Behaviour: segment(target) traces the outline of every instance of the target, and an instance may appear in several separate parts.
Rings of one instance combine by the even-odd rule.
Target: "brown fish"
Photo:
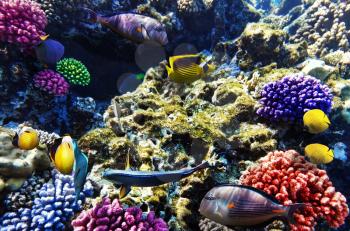
[[[104,17],[99,15],[90,9],[84,8],[84,10],[88,12],[90,21],[95,23],[96,22],[100,23],[110,29],[114,32],[119,34],[133,41],[141,43],[147,41],[153,41],[158,43],[165,46],[168,42],[167,34],[162,24],[155,19],[150,17],[138,14],[132,13],[127,13],[119,14],[112,16],[108,17]]]
[[[282,205],[274,198],[262,191],[249,186],[235,185],[222,185],[215,187],[208,192],[202,200],[199,211],[202,215],[220,224],[228,226],[253,226],[265,223],[277,217],[286,217],[291,224],[295,223],[293,215],[296,210],[305,206],[305,204],[294,204],[287,206]]]

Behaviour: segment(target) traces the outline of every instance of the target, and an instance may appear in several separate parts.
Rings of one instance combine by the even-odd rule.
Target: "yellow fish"
[[[39,139],[38,132],[32,128],[28,127],[23,127],[20,132],[15,134],[15,135],[13,138],[12,144],[17,147],[24,150],[31,150],[35,148],[39,145]]]
[[[55,166],[60,173],[65,174],[71,174],[73,169],[75,159],[74,156],[74,150],[72,138],[69,136],[65,136],[62,138],[58,139],[55,141],[56,143],[52,149],[51,148],[50,154],[51,160],[54,162]]]
[[[173,56],[169,58],[169,66],[166,66],[168,76],[170,80],[179,83],[191,83],[203,77],[207,74],[213,71],[215,67],[211,64],[208,64],[209,58],[205,59],[198,54],[188,54],[184,55]]]
[[[306,112],[303,117],[304,126],[306,126],[309,132],[313,134],[317,134],[323,132],[328,129],[331,123],[328,117],[322,110],[318,109],[313,109]]]
[[[333,150],[332,150],[328,147],[322,144],[314,143],[315,144],[310,144],[305,147],[305,155],[309,158],[312,163],[317,164],[325,164],[329,163],[333,161],[334,155]]]

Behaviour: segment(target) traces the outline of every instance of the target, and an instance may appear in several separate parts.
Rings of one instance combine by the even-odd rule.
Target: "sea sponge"
[[[90,74],[87,69],[83,63],[73,58],[65,58],[58,62],[56,67],[57,71],[63,75],[68,81],[70,84],[86,86],[90,83]]]
[[[267,83],[261,92],[260,107],[257,111],[258,115],[272,121],[300,122],[305,112],[312,109],[322,109],[327,115],[331,111],[333,95],[332,95],[330,90],[327,86],[322,84],[319,80],[311,76],[300,74],[291,74],[278,81]]]
[[[40,4],[33,1],[27,0],[0,0],[0,41],[5,42],[17,44],[23,49],[29,48],[36,45],[40,42],[40,36],[46,35],[45,34],[44,30],[47,24],[47,19],[44,11],[40,8]]]
[[[308,231],[314,230],[313,228],[317,223],[317,219],[322,218],[326,220],[330,227],[336,228],[342,225],[349,213],[349,209],[345,198],[340,192],[336,192],[325,170],[317,169],[317,166],[305,160],[305,158],[294,150],[290,150],[285,152],[281,151],[277,151],[271,152],[264,157],[258,160],[256,164],[249,167],[242,175],[239,182],[244,185],[249,185],[264,191],[273,196],[284,205],[289,205],[293,203],[304,203],[308,206],[298,211],[294,214],[296,225],[291,225],[292,230],[297,231],[303,230]]]
[[[125,230],[134,231],[138,230],[153,231],[167,231],[169,230],[166,223],[160,218],[155,218],[155,214],[152,211],[148,213],[146,218],[142,218],[142,210],[137,207],[132,207],[124,209],[120,203],[116,198],[113,202],[108,198],[103,198],[102,202],[97,204],[94,208],[81,212],[79,216],[75,220],[71,221],[75,231],[92,230],[98,230],[102,231],[113,230]]]
[[[42,90],[47,92],[56,96],[61,96],[66,95],[69,91],[69,85],[65,80],[60,74],[48,69],[49,70],[44,70],[37,73],[33,78],[35,86],[41,89]]]

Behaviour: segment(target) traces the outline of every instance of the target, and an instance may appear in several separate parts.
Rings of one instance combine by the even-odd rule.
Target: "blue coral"
[[[306,76],[302,74],[292,74],[294,75],[289,75],[278,81],[272,82],[265,85],[261,93],[261,97],[260,101],[261,107],[257,110],[257,114],[262,117],[274,121],[297,122],[301,120],[305,112],[311,109],[322,109],[327,115],[331,110],[333,97],[330,90],[327,86],[322,84],[319,80],[311,76]]]
[[[62,175],[55,170],[52,173],[53,178],[52,182],[47,183],[42,186],[37,194],[38,196],[34,201],[32,208],[21,208],[16,212],[7,212],[0,219],[0,231],[15,231],[19,230],[23,231],[28,230],[64,230],[66,222],[72,218],[75,212],[80,211],[86,196],[91,196],[93,192],[91,184],[87,183],[84,188],[83,192],[81,194],[81,199],[78,203],[78,205],[74,204],[75,191],[74,189],[73,176]]]

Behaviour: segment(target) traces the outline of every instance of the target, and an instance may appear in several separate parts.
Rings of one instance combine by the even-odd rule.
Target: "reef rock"
[[[276,62],[280,66],[289,67],[304,60],[307,55],[306,48],[307,48],[306,44],[302,42],[297,44],[286,44],[287,38],[287,34],[283,30],[275,29],[270,24],[258,23],[249,23],[238,40],[238,47],[237,58],[239,61],[239,65],[241,69],[246,70],[253,69],[255,65],[264,66]]]
[[[23,184],[27,177],[31,176],[34,171],[41,171],[49,168],[50,164],[50,161],[48,157],[46,147],[44,146],[39,146],[32,150],[28,151],[22,150],[16,147],[12,144],[13,131],[2,127],[0,127],[0,191],[0,195],[5,192],[17,190]]]

